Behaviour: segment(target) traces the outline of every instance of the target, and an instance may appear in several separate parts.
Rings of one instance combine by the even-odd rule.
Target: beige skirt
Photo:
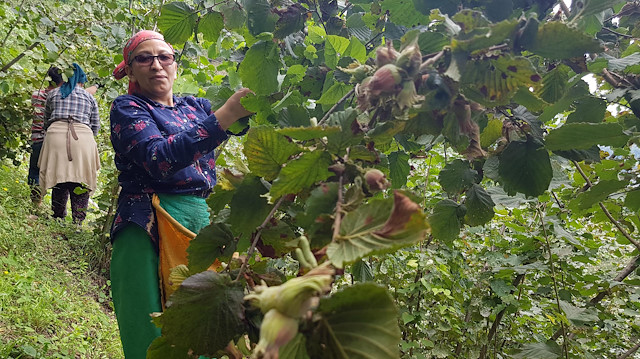
[[[47,130],[38,164],[40,172],[39,177],[40,186],[44,191],[60,183],[71,182],[84,184],[92,193],[96,189],[97,173],[100,168],[100,162],[96,143],[91,129],[86,125],[75,122],[70,123],[78,139],[74,139],[69,123],[65,121],[55,121]]]

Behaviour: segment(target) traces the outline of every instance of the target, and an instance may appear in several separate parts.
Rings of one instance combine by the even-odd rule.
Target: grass
[[[109,247],[100,236],[100,228],[95,221],[95,215],[89,214],[84,228],[79,232],[70,222],[60,223],[47,218],[49,196],[37,211],[38,217],[29,216],[35,211],[29,199],[29,189],[26,183],[26,166],[17,167],[0,163],[0,358],[19,358],[23,359],[44,358],[101,358],[118,359],[123,358],[115,316],[112,309],[108,278]]]

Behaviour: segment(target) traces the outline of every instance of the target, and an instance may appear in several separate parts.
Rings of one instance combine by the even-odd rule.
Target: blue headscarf
[[[67,97],[74,89],[77,83],[86,83],[87,79],[86,75],[81,67],[77,63],[73,63],[74,72],[71,78],[60,87],[61,98],[63,99]]]

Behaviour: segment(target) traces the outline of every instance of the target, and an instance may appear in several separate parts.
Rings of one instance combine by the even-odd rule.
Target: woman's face
[[[141,94],[151,99],[162,103],[172,98],[172,89],[173,83],[177,76],[177,64],[174,60],[169,64],[162,64],[160,58],[155,57],[151,59],[151,63],[144,64],[137,60],[149,59],[149,56],[168,55],[175,55],[168,44],[161,40],[154,39],[145,41],[138,45],[129,58],[130,64],[126,67],[126,71],[130,79],[138,84]]]

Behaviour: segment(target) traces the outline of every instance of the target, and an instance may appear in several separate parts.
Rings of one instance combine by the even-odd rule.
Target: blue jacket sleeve
[[[115,100],[112,106],[110,117],[111,121],[111,140],[115,151],[122,157],[145,169],[148,174],[154,178],[163,179],[172,175],[184,168],[192,165],[204,155],[212,151],[227,138],[225,131],[221,128],[215,116],[209,110],[205,112],[203,108],[185,113],[164,108],[153,107],[141,100],[137,99],[133,96],[121,96]],[[179,124],[183,127],[172,133],[159,129],[172,121]]]

